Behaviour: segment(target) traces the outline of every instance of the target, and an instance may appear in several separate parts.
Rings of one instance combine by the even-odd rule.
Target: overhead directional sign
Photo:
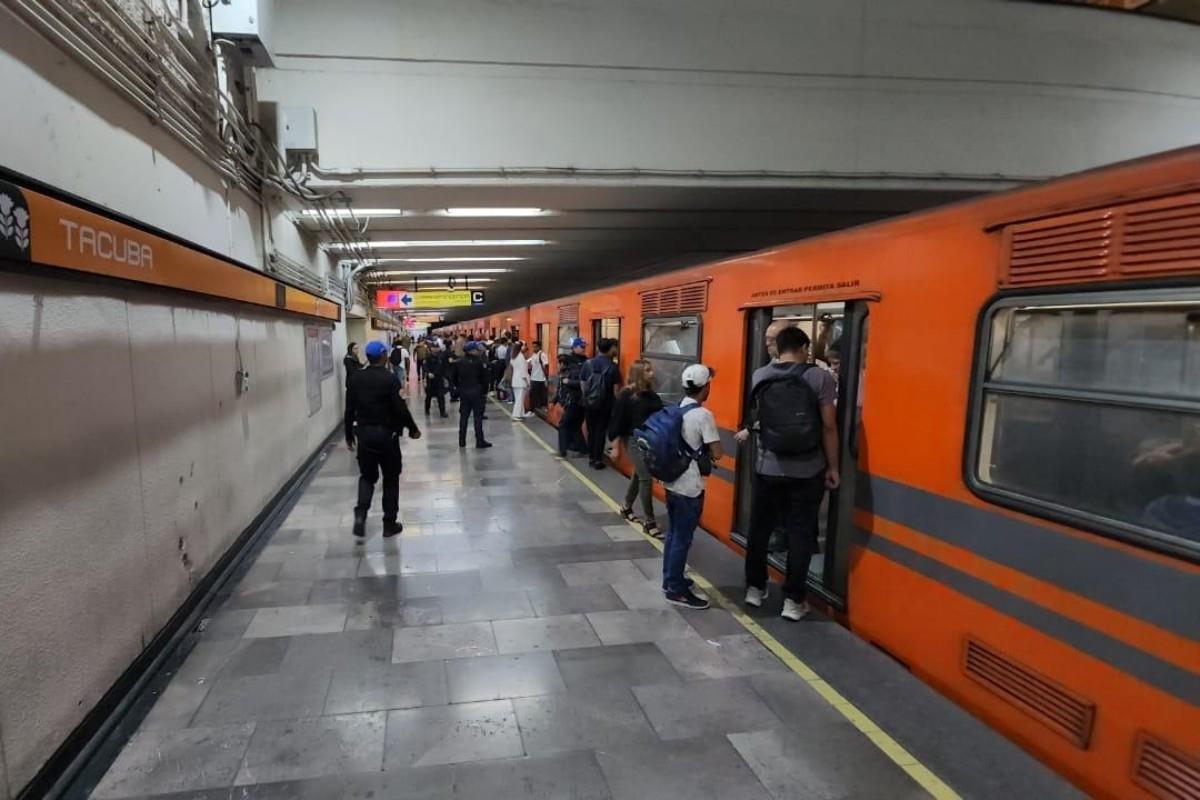
[[[422,291],[377,290],[376,306],[381,309],[423,309],[461,307],[484,304],[484,292],[476,290]]]

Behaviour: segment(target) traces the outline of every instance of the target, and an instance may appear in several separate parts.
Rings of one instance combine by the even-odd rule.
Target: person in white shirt
[[[510,363],[511,371],[511,384],[513,392],[513,403],[512,420],[518,421],[533,414],[525,410],[525,399],[530,383],[530,373],[529,364],[524,352],[524,342],[517,341],[512,344],[513,356]]]
[[[533,341],[532,346],[532,353],[529,357],[530,369],[530,388],[529,392],[531,409],[548,409],[548,370],[549,360],[547,355],[542,349],[541,341]]]
[[[709,396],[715,371],[704,364],[692,364],[681,373],[685,396],[679,405],[684,408],[694,405],[701,406],[684,414],[682,422],[682,437],[685,444],[698,455],[679,478],[665,485],[669,520],[663,555],[663,591],[668,602],[694,609],[707,609],[710,602],[692,592],[691,582],[685,576],[687,557],[703,508],[706,475],[710,473],[712,465],[724,455],[718,430],[713,413],[702,406]]]

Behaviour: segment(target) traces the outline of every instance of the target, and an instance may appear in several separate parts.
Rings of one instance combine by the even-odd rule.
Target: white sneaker
[[[767,589],[760,589],[753,587],[748,587],[745,598],[745,604],[752,607],[761,608],[769,593]]]
[[[523,415],[524,418],[530,418],[535,416],[536,415],[532,412],[525,412]]]
[[[809,614],[811,609],[807,602],[803,601],[798,603],[790,599],[785,599],[781,615],[785,619],[792,621],[799,621]]]

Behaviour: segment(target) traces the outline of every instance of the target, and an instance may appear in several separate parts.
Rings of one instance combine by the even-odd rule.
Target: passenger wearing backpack
[[[777,339],[778,360],[755,371],[752,380],[750,411],[751,421],[734,436],[739,443],[747,441],[752,429],[758,436],[750,532],[745,561],[746,605],[760,608],[768,594],[767,548],[772,531],[781,523],[786,532],[788,549],[782,618],[797,622],[811,611],[806,601],[806,581],[819,530],[819,511],[826,489],[835,490],[840,485],[838,435],[835,411],[837,396],[836,384],[829,372],[808,362],[810,340],[806,332],[790,326],[779,332]]]
[[[633,503],[640,498],[643,514],[642,524],[644,533],[655,538],[663,537],[655,519],[652,494],[653,478],[647,468],[640,448],[636,446],[632,433],[652,415],[663,409],[664,405],[661,398],[654,390],[654,373],[651,363],[643,358],[631,363],[628,372],[628,383],[618,396],[609,425],[608,438],[611,442],[619,439],[634,468],[622,506],[619,511],[622,517],[631,522],[638,522],[633,510]]]
[[[611,339],[601,339],[597,344],[598,355],[584,364],[580,376],[582,387],[582,399],[585,412],[590,467],[596,469],[605,469],[604,455],[607,432],[620,381],[620,374],[613,357],[616,353],[618,343]]]
[[[706,476],[711,473],[712,465],[723,456],[719,433],[712,413],[702,406],[709,396],[714,370],[702,364],[692,364],[681,373],[685,397],[678,405],[669,406],[651,416],[634,433],[635,444],[641,449],[649,473],[664,482],[667,497],[668,525],[663,554],[663,591],[668,602],[694,609],[707,609],[710,603],[693,592],[691,582],[685,575],[687,557],[703,508]]]

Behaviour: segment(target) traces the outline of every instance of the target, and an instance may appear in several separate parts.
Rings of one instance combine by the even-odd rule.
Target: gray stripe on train
[[[1109,546],[944,497],[874,475],[861,475],[856,506],[869,512],[1064,589],[1196,642],[1200,640],[1200,578],[1195,573]]]
[[[1062,615],[880,536],[855,528],[855,543],[881,556],[910,569],[1012,618],[1194,706],[1200,706],[1200,676]],[[1093,702],[1100,702],[1103,698],[1092,698]]]

